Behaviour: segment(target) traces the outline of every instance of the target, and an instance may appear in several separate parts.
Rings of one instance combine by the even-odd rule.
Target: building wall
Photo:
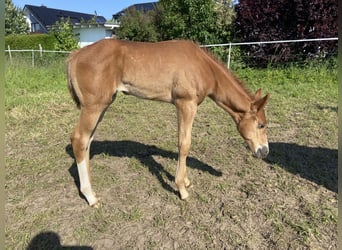
[[[108,30],[104,27],[91,27],[89,28],[74,28],[74,33],[79,35],[80,42],[79,43],[80,47],[83,47],[93,43],[101,39],[106,38],[110,38],[112,37],[112,33],[111,30]]]

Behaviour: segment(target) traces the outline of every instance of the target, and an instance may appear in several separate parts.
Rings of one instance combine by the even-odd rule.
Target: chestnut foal
[[[254,156],[258,158],[265,158],[269,151],[266,129],[267,125],[264,108],[269,98],[269,93],[262,98],[260,89],[253,96],[236,77],[226,69],[224,65],[217,60],[209,53],[190,41],[169,41],[154,43],[133,42],[111,39],[105,39],[74,52],[70,56],[67,63],[68,86],[72,96],[80,111],[79,121],[71,136],[72,145],[77,165],[80,182],[80,189],[90,205],[97,207],[98,199],[92,189],[91,184],[89,156],[90,147],[96,128],[108,106],[113,102],[118,91],[141,98],[166,102],[175,104],[177,111],[179,137],[178,142],[178,163],[175,180],[181,199],[185,199],[189,196],[186,188],[191,185],[186,173],[186,160],[190,147],[192,126],[198,105],[208,96],[219,106],[229,113],[237,125],[237,129],[248,145]]]

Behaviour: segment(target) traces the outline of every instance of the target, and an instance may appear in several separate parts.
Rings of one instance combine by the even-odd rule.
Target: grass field
[[[283,69],[242,69],[235,72],[254,91],[261,87],[272,96],[266,109],[269,123],[270,156],[265,160],[254,159],[245,148],[232,120],[227,114],[208,99],[200,107],[194,124],[192,145],[188,163],[189,176],[195,186],[189,190],[190,199],[182,202],[176,193],[173,181],[177,160],[177,132],[175,108],[169,104],[140,100],[130,96],[119,95],[107,112],[97,131],[91,149],[93,182],[95,191],[102,199],[102,206],[98,209],[91,209],[80,195],[78,189],[78,177],[69,138],[79,114],[67,91],[63,61],[59,60],[44,67],[35,67],[14,65],[6,67],[5,104],[6,134],[6,205],[6,249],[58,249],[62,247],[82,246],[86,249],[312,249],[337,249],[337,95],[337,68],[320,64],[303,67],[290,67]]]

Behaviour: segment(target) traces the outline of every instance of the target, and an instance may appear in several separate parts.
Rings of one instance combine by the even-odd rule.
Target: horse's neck
[[[250,111],[252,99],[251,97],[244,88],[235,78],[235,77],[224,71],[218,68],[218,73],[217,71],[215,75],[216,81],[216,85],[214,93],[210,96],[216,103],[219,106],[229,113],[237,124],[245,113]]]

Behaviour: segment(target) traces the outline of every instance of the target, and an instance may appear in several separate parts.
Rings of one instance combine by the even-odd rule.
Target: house
[[[103,24],[107,21],[104,17],[100,16],[96,16],[93,14],[88,14],[70,11],[57,9],[49,8],[43,5],[41,6],[25,5],[23,10],[29,24],[31,32],[44,33],[48,33],[49,31],[55,23],[60,21],[64,18],[65,19],[69,18],[72,24],[78,24],[88,22],[94,20],[98,24]]]
[[[89,14],[57,9],[50,8],[43,6],[24,5],[24,13],[32,33],[48,33],[55,24],[63,19],[70,19],[70,21],[73,26],[73,30],[75,34],[79,34],[80,46],[83,47],[96,41],[104,38],[108,38],[112,37],[114,27],[115,28],[120,26],[114,23],[106,23],[106,19],[102,16],[97,16],[93,14]]]
[[[52,29],[55,24],[63,19],[69,19],[73,27],[73,32],[78,35],[80,40],[79,43],[80,47],[83,47],[104,38],[110,38],[115,36],[116,29],[120,27],[120,22],[119,18],[124,15],[125,11],[131,8],[134,8],[139,11],[147,12],[156,8],[157,2],[149,2],[145,3],[137,4],[132,5],[113,15],[113,20],[110,22],[106,22],[106,19],[102,16],[58,9],[49,8],[43,5],[41,6],[25,5],[23,10],[30,28],[30,33],[47,33]]]
[[[119,24],[115,23],[104,23],[100,24],[74,24],[73,27],[73,31],[74,33],[79,35],[79,43],[80,47],[83,47],[93,43],[104,38],[111,38],[113,37],[115,32],[114,29],[119,27]]]
[[[146,12],[150,11],[155,9],[158,3],[159,2],[149,2],[145,3],[135,4],[128,7],[117,13],[112,15],[114,21],[118,22],[120,17],[124,15],[125,12],[129,9],[133,8],[137,10],[137,11]]]

